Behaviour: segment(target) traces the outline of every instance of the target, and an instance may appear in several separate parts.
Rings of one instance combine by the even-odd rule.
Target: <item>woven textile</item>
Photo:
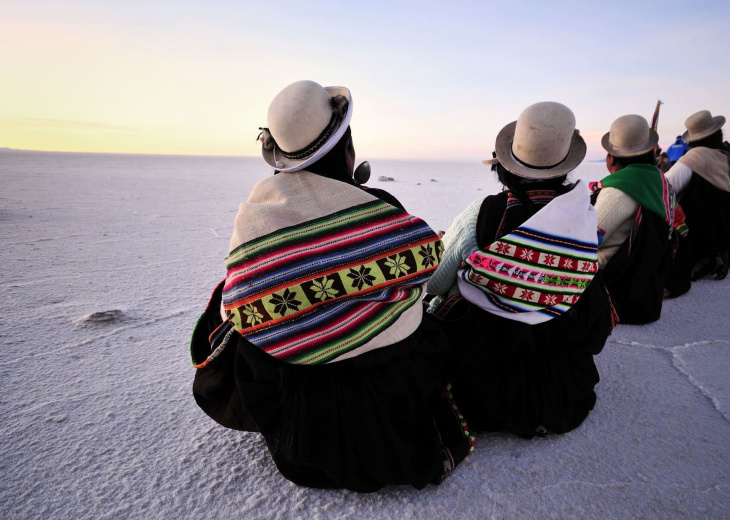
[[[579,182],[571,191],[552,200],[541,210],[512,232],[469,256],[459,272],[459,288],[465,298],[487,311],[511,319],[533,324],[540,323],[561,315],[574,305],[591,282],[597,270],[597,220],[586,186]]]
[[[674,212],[674,223],[673,227],[681,236],[685,237],[689,234],[689,229],[686,223],[686,216],[680,204],[676,204]]]
[[[546,205],[555,198],[556,194],[555,190],[527,190],[527,195],[532,203]],[[508,209],[517,205],[524,204],[521,200],[510,192],[508,196],[506,208]]]
[[[228,273],[223,293],[224,309],[234,328],[255,345],[274,357],[296,364],[315,364],[331,361],[362,346],[387,329],[407,310],[419,301],[423,284],[438,265],[442,252],[441,241],[422,220],[379,200],[372,200],[324,216],[278,230],[244,243],[232,251],[226,261]]]

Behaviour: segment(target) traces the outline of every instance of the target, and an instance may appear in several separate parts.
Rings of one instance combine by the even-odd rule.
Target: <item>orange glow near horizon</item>
[[[30,150],[115,153],[258,156],[261,150],[255,140],[259,126],[265,125],[267,105],[279,90],[295,80],[312,79],[324,85],[346,85],[352,90],[355,107],[352,125],[356,149],[361,157],[395,158],[474,159],[489,157],[499,128],[514,120],[525,107],[540,100],[558,100],[572,108],[587,144],[589,160],[603,157],[600,138],[616,117],[633,112],[650,118],[657,98],[664,99],[659,128],[661,146],[667,146],[684,130],[684,118],[700,109],[730,116],[727,72],[716,65],[728,38],[724,20],[692,21],[685,15],[687,25],[677,39],[675,62],[698,69],[694,75],[636,65],[636,60],[600,59],[614,30],[585,23],[599,18],[610,6],[588,6],[580,21],[571,20],[568,12],[536,3],[532,7],[554,24],[524,20],[518,6],[474,7],[477,11],[509,20],[522,28],[516,40],[508,24],[497,24],[485,32],[477,12],[465,18],[444,7],[441,17],[424,9],[417,14],[420,23],[400,23],[415,16],[408,8],[394,7],[388,23],[372,7],[290,6],[285,12],[270,4],[222,2],[217,7],[161,1],[153,6],[134,0],[112,7],[89,1],[45,2],[18,2],[3,15],[0,38],[0,147]],[[641,26],[628,45],[625,38],[611,39],[612,56],[659,56],[663,50],[646,26],[648,17],[633,16],[627,30]],[[341,18],[363,16],[363,27],[341,26]],[[651,7],[636,5],[636,13],[656,13]],[[555,34],[572,34],[571,38],[554,38]],[[307,27],[309,38],[302,38],[302,27]],[[693,58],[706,57],[707,65]]]
[[[219,136],[215,143],[208,142],[210,135],[203,135],[187,128],[171,127],[161,127],[143,129],[120,127],[105,124],[29,118],[19,118],[0,122],[0,146],[24,150],[70,152],[194,155],[255,155],[258,151],[255,146],[246,146],[243,139],[239,137]]]

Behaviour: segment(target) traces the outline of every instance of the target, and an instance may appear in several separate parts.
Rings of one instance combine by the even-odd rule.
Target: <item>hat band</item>
[[[520,164],[531,169],[538,170],[548,170],[556,167],[564,163],[570,154],[570,150],[562,160],[552,165],[546,166],[535,166],[522,161],[515,154],[510,146],[510,154],[512,158]]]
[[[337,127],[338,118],[337,115],[337,111],[333,109],[331,119],[328,125],[316,139],[308,146],[300,150],[293,152],[287,152],[280,148],[283,156],[288,159],[293,160],[298,160],[310,156],[323,146]]]
[[[619,147],[612,144],[609,139],[609,144],[611,148],[617,152],[624,153],[630,153],[642,150],[646,148],[651,144],[651,139],[640,145],[628,148]],[[649,149],[653,148],[652,145]]]

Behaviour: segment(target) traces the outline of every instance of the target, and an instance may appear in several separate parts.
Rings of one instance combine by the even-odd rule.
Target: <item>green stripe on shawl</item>
[[[668,215],[664,199],[664,188],[662,174],[655,166],[647,164],[632,164],[602,179],[601,184],[605,187],[611,187],[624,192],[635,200],[646,209],[666,220]]]

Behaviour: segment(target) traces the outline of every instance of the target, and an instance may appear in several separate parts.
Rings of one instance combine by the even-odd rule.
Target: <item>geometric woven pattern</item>
[[[223,291],[223,306],[235,329],[254,344],[273,356],[291,363],[310,364],[327,362],[365,343],[384,330],[421,297],[421,285],[438,265],[442,252],[442,245],[433,231],[421,220],[378,199],[330,215],[276,231],[239,246],[226,258],[227,276]]]
[[[485,293],[491,302],[507,312],[525,312],[536,311],[556,316],[565,312],[576,302],[592,280],[598,268],[596,243],[587,243],[552,235],[525,227],[520,227],[481,250],[472,253],[464,263],[468,266],[462,278],[472,285],[486,289]]]

